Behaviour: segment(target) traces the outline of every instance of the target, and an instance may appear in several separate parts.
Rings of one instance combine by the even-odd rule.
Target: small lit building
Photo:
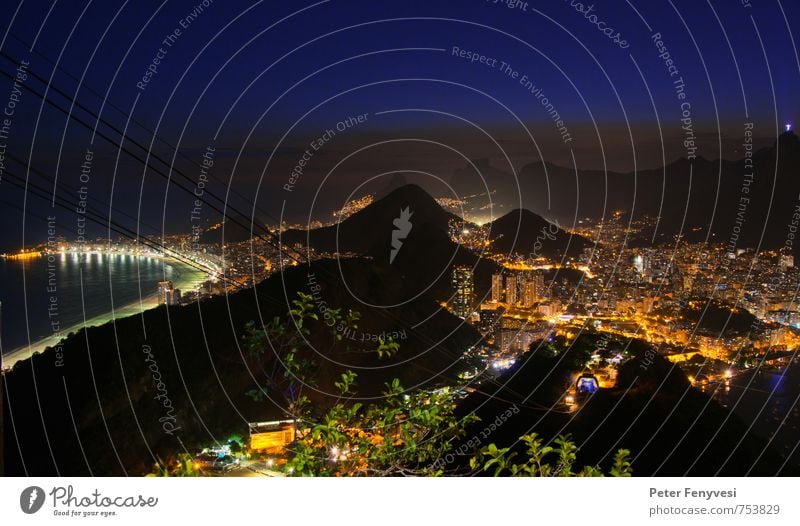
[[[278,420],[265,422],[248,423],[250,435],[250,449],[253,451],[271,453],[280,453],[286,447],[295,441],[295,424],[294,420]]]
[[[158,281],[158,288],[159,304],[173,304],[169,302],[173,299],[174,289],[172,281],[168,280]]]
[[[590,395],[595,393],[600,388],[600,384],[596,376],[589,373],[585,373],[577,378],[575,387],[577,395]]]

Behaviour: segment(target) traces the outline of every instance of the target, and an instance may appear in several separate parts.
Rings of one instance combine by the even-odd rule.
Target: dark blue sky
[[[412,138],[445,143],[468,158],[488,158],[503,171],[510,171],[502,152],[475,125],[491,132],[517,168],[541,159],[570,166],[573,152],[579,168],[633,170],[635,157],[638,168],[653,168],[687,153],[681,142],[681,104],[688,101],[699,154],[709,158],[737,157],[745,122],[753,122],[760,145],[774,141],[778,124],[799,119],[800,66],[795,46],[800,8],[795,1],[762,1],[747,7],[733,1],[673,0],[573,2],[561,1],[495,2],[491,0],[366,2],[236,2],[216,0],[196,12],[199,2],[55,2],[5,2],[2,7],[3,52],[31,63],[28,68],[77,100],[115,126],[128,127],[131,138],[149,146],[153,131],[197,164],[207,146],[216,147],[214,181],[207,188],[249,214],[257,189],[259,208],[278,216],[284,199],[289,213],[303,216],[328,170],[348,155],[374,141]],[[25,91],[14,115],[7,151],[32,162],[44,175],[30,179],[52,189],[52,176],[71,189],[79,185],[79,168],[88,147],[96,153],[88,194],[122,221],[142,210],[141,224],[169,231],[186,230],[189,200],[133,159],[96,137]],[[379,172],[404,169],[427,170],[446,179],[467,161],[449,148],[416,141],[400,141],[369,149],[350,158],[333,175],[338,184],[325,186],[318,209],[327,213],[360,183]],[[10,227],[2,245],[18,246],[23,239],[41,239],[34,215],[47,216],[47,206],[3,182],[0,186],[6,209],[0,218]],[[309,142],[349,116],[367,114],[367,121],[334,137],[313,159],[290,196],[280,191]],[[566,144],[542,102],[519,81],[525,74],[558,113],[573,140]],[[672,77],[651,36],[659,32],[679,74]],[[200,168],[178,156],[175,168],[196,181]],[[453,46],[486,57],[484,65],[453,55]],[[161,60],[143,90],[136,86],[158,56]],[[13,82],[0,77],[0,104],[4,104]],[[170,161],[171,150],[157,140],[153,153]],[[686,99],[678,100],[672,80],[684,79]],[[27,233],[22,231],[22,213],[13,206],[32,210]],[[53,101],[68,109],[71,101],[51,90]],[[64,234],[68,236],[74,219],[63,211]],[[30,78],[24,83],[42,94],[45,85]],[[169,47],[162,41],[177,28],[181,32]],[[502,61],[518,73],[515,79],[500,70]],[[3,71],[13,75],[15,67],[3,56]],[[94,126],[95,119],[75,108],[76,114]],[[7,167],[24,176],[24,169],[6,160]]]

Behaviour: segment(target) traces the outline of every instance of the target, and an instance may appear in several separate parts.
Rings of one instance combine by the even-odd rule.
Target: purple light
[[[792,124],[788,123],[785,125],[786,131],[786,132],[790,132],[792,129]]]

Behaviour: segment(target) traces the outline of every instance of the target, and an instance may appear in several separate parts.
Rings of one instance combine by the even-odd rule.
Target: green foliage
[[[632,474],[631,464],[629,459],[630,455],[630,451],[625,449],[619,449],[615,455],[613,465],[610,471],[610,475],[617,477],[630,477]]]
[[[180,453],[175,461],[168,463],[163,462],[159,459],[158,463],[154,465],[153,471],[145,476],[150,477],[197,477],[202,475],[201,471],[195,467],[194,460],[190,454],[186,453]]]
[[[314,312],[313,296],[299,293],[288,312],[295,327],[291,329],[279,318],[275,318],[262,329],[257,329],[253,323],[248,324],[244,341],[251,357],[265,356],[267,348],[273,350],[281,366],[265,372],[268,379],[267,386],[254,389],[248,393],[258,400],[284,393],[289,409],[298,421],[309,423],[298,427],[290,458],[283,468],[287,474],[298,476],[361,476],[418,475],[437,476],[445,474],[446,467],[442,462],[465,435],[467,425],[478,420],[474,414],[459,419],[455,412],[457,401],[455,394],[448,389],[407,392],[396,378],[385,384],[384,399],[366,404],[355,401],[357,373],[347,370],[334,383],[340,397],[327,409],[314,408],[302,391],[304,385],[315,385],[317,366],[312,360],[300,357],[311,336],[319,337],[322,331],[328,331],[337,341],[342,339],[335,326],[345,323],[352,328],[359,318],[357,313],[328,308],[322,321]],[[604,476],[599,468],[588,466],[575,473],[577,446],[567,437],[559,437],[552,446],[544,446],[536,434],[521,437],[527,448],[525,461],[516,463],[518,453],[490,444],[470,460],[471,469],[496,475],[533,476]],[[619,450],[610,474],[617,476],[630,476],[630,465],[627,451]],[[399,351],[401,345],[391,340],[381,340],[375,352],[378,358],[391,357]],[[561,351],[552,345],[554,354]]]
[[[228,438],[227,444],[230,448],[231,451],[235,456],[244,452],[244,440],[239,436],[235,435]]]
[[[349,370],[341,375],[341,381],[334,382],[335,388],[336,386],[342,396],[352,394],[352,388],[354,385],[357,374]]]
[[[465,421],[459,421],[454,413],[455,401],[451,394],[436,392],[418,392],[406,394],[398,379],[386,384],[385,398],[381,402],[366,405],[359,403],[337,403],[307,431],[301,433],[293,449],[294,454],[285,467],[288,473],[303,476],[344,476],[433,475],[442,473],[429,466],[452,450],[451,442],[463,436]],[[355,374],[343,374],[337,386],[343,395],[349,393]],[[465,422],[472,422],[476,418],[470,417]]]
[[[313,296],[298,292],[297,298],[293,300],[288,314],[294,327],[292,327],[277,315],[262,327],[258,327],[253,321],[246,323],[243,340],[247,354],[263,371],[266,385],[252,389],[245,393],[256,401],[262,401],[268,396],[273,399],[282,399],[291,412],[307,401],[302,390],[307,386],[316,386],[315,380],[317,364],[312,360],[301,356],[301,352],[307,345],[312,333],[313,324],[319,322],[319,316],[314,311]],[[339,321],[341,316],[339,311],[333,311],[334,320]]]
[[[379,358],[390,357],[394,355],[400,348],[400,344],[390,339],[386,340],[380,339],[379,346],[376,351]]]
[[[430,392],[422,391],[407,393],[397,378],[387,383],[382,401],[365,405],[351,401],[355,394],[357,375],[352,371],[345,371],[334,384],[340,396],[333,406],[319,414],[302,391],[304,385],[315,385],[317,366],[313,361],[302,357],[304,348],[312,337],[318,337],[327,331],[339,342],[342,334],[335,327],[356,328],[360,315],[350,310],[344,315],[340,309],[327,308],[323,320],[314,311],[313,297],[299,292],[289,312],[294,329],[277,317],[260,329],[252,322],[247,325],[244,341],[249,356],[260,363],[273,352],[281,365],[270,370],[264,369],[267,385],[253,389],[247,393],[257,401],[282,395],[288,402],[288,408],[299,422],[313,422],[310,427],[298,429],[291,457],[283,468],[287,474],[305,476],[402,475],[441,474],[429,466],[453,449],[451,443],[464,435],[464,426],[477,418],[472,416],[459,421],[455,415],[456,399],[448,390]],[[399,351],[401,345],[391,340],[381,340],[375,353],[380,358],[391,357]]]
[[[578,447],[568,436],[560,436],[553,441],[556,446],[544,446],[537,433],[529,434],[519,438],[527,447],[525,460],[520,463],[513,462],[517,454],[508,448],[499,448],[493,443],[481,449],[470,461],[471,468],[476,471],[489,473],[495,476],[507,475],[512,476],[601,477],[605,475],[598,466],[585,466],[579,471],[575,471]],[[629,477],[632,473],[628,450],[621,449],[615,454],[614,463],[608,474],[617,477]]]
[[[516,471],[515,465],[511,462],[517,453],[509,453],[510,448],[505,448],[499,449],[492,443],[481,450],[481,460],[471,459],[476,461],[470,463],[473,468],[485,459],[481,470],[488,472],[494,468],[494,477],[499,475],[506,470]]]
[[[313,296],[298,291],[297,298],[291,302],[294,307],[289,311],[298,329],[302,328],[303,324],[306,319],[310,319],[319,320],[317,314],[313,312]]]

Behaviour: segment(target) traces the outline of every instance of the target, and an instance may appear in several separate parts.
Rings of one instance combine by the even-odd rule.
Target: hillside
[[[534,431],[547,440],[569,433],[580,447],[579,464],[599,464],[607,468],[616,450],[622,447],[631,451],[634,476],[714,476],[742,476],[752,468],[750,475],[771,476],[778,473],[796,476],[800,471],[797,455],[781,469],[785,461],[774,447],[768,447],[766,440],[748,428],[748,424],[702,392],[692,388],[683,372],[658,355],[645,359],[653,350],[647,343],[634,339],[627,348],[632,358],[622,366],[615,388],[601,389],[575,413],[566,412],[558,403],[570,382],[570,374],[592,351],[602,336],[588,332],[567,346],[557,340],[553,345],[532,345],[537,350],[529,353],[504,375],[468,397],[460,407],[461,415],[474,410],[482,420],[467,429],[466,438],[477,435],[500,414],[515,406],[519,411],[487,439],[501,447],[512,447],[521,452],[523,447],[517,438]],[[549,353],[549,349],[560,349],[557,357]],[[617,343],[614,348],[623,349],[624,343]]]
[[[526,209],[517,209],[486,225],[490,229],[493,249],[498,252],[526,255],[544,256],[558,260],[565,255],[572,256],[579,255],[583,249],[593,245],[590,241],[578,235],[571,235],[559,227],[557,223],[551,223],[540,216]]]
[[[307,268],[295,267],[248,290],[184,307],[162,307],[71,335],[63,344],[65,367],[56,367],[53,348],[19,364],[5,377],[7,390],[4,433],[7,475],[106,475],[141,474],[149,471],[155,457],[224,440],[232,434],[246,435],[246,422],[285,417],[285,407],[272,391],[259,403],[246,394],[264,383],[267,374],[280,365],[271,349],[265,349],[265,360],[254,359],[242,346],[246,323],[287,316],[287,299],[294,299],[296,291],[317,290],[316,313],[322,313],[320,300],[329,308],[355,308],[362,314],[355,328],[340,342],[323,328],[299,356],[315,360],[318,365],[317,384],[306,393],[320,409],[332,401],[333,382],[348,367],[358,372],[358,397],[379,396],[385,382],[398,377],[405,386],[435,385],[454,376],[462,351],[477,341],[478,334],[427,297],[409,298],[402,277],[388,265],[378,266],[367,260],[349,260],[339,266],[333,261],[320,261]],[[375,354],[377,336],[361,343],[361,334],[377,335],[399,333],[400,351],[392,357],[380,359]],[[375,305],[405,304],[401,307],[365,307],[342,286],[339,269],[355,297]],[[169,402],[171,414],[163,404]]]

